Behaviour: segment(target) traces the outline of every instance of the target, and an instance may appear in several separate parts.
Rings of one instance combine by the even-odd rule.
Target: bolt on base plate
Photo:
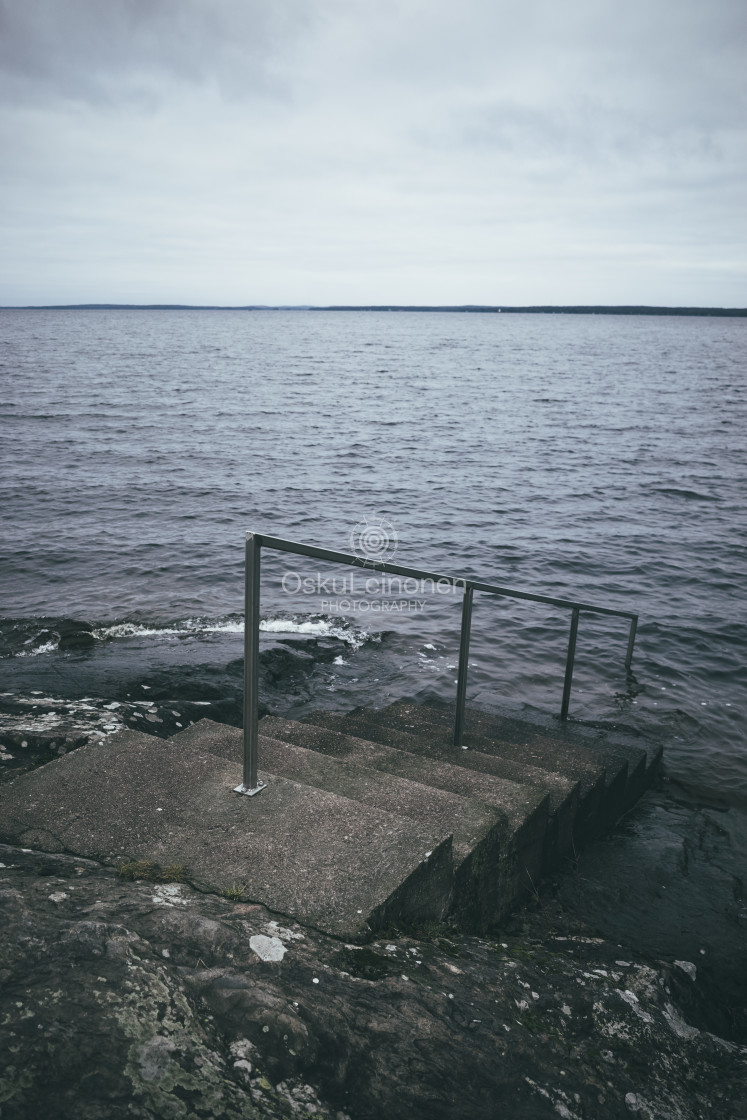
[[[254,796],[260,792],[266,787],[266,783],[261,780],[258,780],[257,787],[251,788],[241,784],[233,788],[233,792],[248,796]]]

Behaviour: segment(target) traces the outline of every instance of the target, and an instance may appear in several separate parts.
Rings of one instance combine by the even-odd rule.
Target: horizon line
[[[54,310],[71,311],[75,310],[218,311],[313,311],[421,312],[480,313],[612,314],[667,315],[691,316],[706,315],[747,317],[747,308],[619,304],[577,304],[573,305],[547,304],[536,305],[478,304],[449,305],[445,304],[416,305],[412,304],[369,304],[347,305],[276,304],[224,305],[151,303],[147,304],[115,303],[78,303],[73,304],[17,305],[1,305],[0,311],[33,310]]]

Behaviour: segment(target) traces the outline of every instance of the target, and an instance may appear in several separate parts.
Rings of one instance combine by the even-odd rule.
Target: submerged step
[[[619,794],[618,805],[621,810],[634,803],[648,785],[661,754],[661,748],[647,750],[643,746],[627,741],[619,735],[602,736],[599,731],[574,724],[561,723],[551,730],[514,717],[466,709],[463,742],[482,750],[486,749],[485,743],[492,741],[505,757],[520,757],[526,752],[541,757],[568,759],[569,763],[604,768],[608,794],[608,809],[614,808],[615,795]],[[376,713],[384,721],[411,721],[439,728],[445,736],[450,737],[454,721],[454,708],[419,705],[400,701],[392,704]]]
[[[249,899],[341,938],[358,939],[392,922],[438,920],[443,916],[453,885],[452,835],[447,828],[432,826],[263,770],[269,788],[255,798],[239,797],[231,791],[241,777],[241,759],[228,760],[201,747],[124,730],[102,743],[88,744],[0,788],[0,838],[44,851],[64,851],[114,864],[123,859],[151,860],[163,865],[183,864],[198,887],[218,892],[238,884]]]
[[[577,782],[559,773],[499,756],[486,756],[482,751],[476,759],[476,751],[459,750],[450,742],[444,742],[440,735],[432,735],[429,730],[424,734],[417,734],[414,727],[394,726],[394,721],[384,723],[375,718],[369,718],[373,710],[357,708],[354,712],[342,713],[325,710],[313,712],[304,717],[300,722],[388,746],[408,753],[436,758],[453,765],[482,771],[516,784],[541,789],[549,795],[551,810],[555,810],[577,786]]]

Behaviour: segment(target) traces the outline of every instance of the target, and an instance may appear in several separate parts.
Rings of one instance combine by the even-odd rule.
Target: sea
[[[0,548],[0,690],[7,701],[117,704],[138,699],[174,705],[187,698],[220,720],[241,721],[244,535],[255,532],[527,592],[638,613],[640,619],[631,670],[625,669],[626,619],[581,612],[570,720],[613,725],[664,743],[666,776],[680,789],[707,805],[747,807],[745,545],[747,319],[718,317],[349,311],[3,310],[0,314],[3,530]],[[450,703],[455,698],[461,594],[445,586],[377,582],[376,573],[267,550],[262,550],[261,700],[268,709],[295,717],[319,707],[381,706],[399,698]],[[467,703],[558,716],[570,619],[568,610],[503,596],[475,593]],[[93,639],[79,649],[60,641],[70,621],[90,627]]]

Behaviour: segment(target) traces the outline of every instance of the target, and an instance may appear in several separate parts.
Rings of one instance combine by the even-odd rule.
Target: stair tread
[[[601,765],[605,769],[609,784],[626,766],[631,775],[647,767],[647,751],[640,747],[618,742],[612,744],[600,738],[583,738],[565,729],[554,734],[522,720],[466,709],[463,742],[482,750],[489,750],[489,743],[506,757],[558,758],[561,766],[564,759],[571,765],[596,769]],[[399,701],[376,711],[377,718],[386,722],[390,719],[400,722],[410,720],[442,729],[445,738],[449,738],[453,727],[454,709],[450,707],[439,708]]]
[[[512,828],[518,830],[538,812],[546,812],[549,800],[547,791],[520,784],[489,773],[467,769],[438,759],[432,759],[303,721],[292,721],[266,715],[260,723],[260,729],[266,728],[275,737],[369,767],[386,771],[425,785],[455,793],[501,809],[505,813]]]
[[[560,742],[528,733],[523,742],[488,737],[466,729],[463,734],[463,744],[469,748],[519,763],[529,764],[580,781],[582,785],[593,784],[601,772],[606,785],[620,778],[622,770],[627,777],[627,759],[600,757],[584,747],[580,748],[573,743]],[[392,725],[410,733],[433,736],[434,742],[442,746],[450,746],[453,723],[438,709],[400,702],[383,709],[357,708],[345,717],[351,725],[363,726],[369,721],[384,727]]]
[[[613,742],[590,729],[571,728],[564,724],[555,730],[538,727],[525,720],[468,709],[465,713],[465,731],[462,740],[470,747],[488,753],[498,753],[504,758],[529,759],[536,763],[565,768],[565,772],[578,774],[584,786],[583,767],[589,767],[589,773],[603,771],[605,790],[600,802],[603,817],[614,819],[635,802],[650,783],[661,756],[661,749],[647,751],[640,746],[623,741],[618,734]],[[376,719],[386,725],[391,722],[398,726],[406,720],[439,731],[445,741],[450,740],[454,717],[454,707],[424,706],[398,701],[377,712]]]
[[[502,810],[472,798],[348,760],[336,758],[279,737],[286,727],[276,728],[278,736],[266,732],[267,723],[264,719],[260,724],[259,755],[264,768],[274,774],[336,793],[357,801],[415,820],[441,834],[445,829],[452,833],[455,856],[460,862],[494,829],[506,836],[509,828],[508,818]],[[205,719],[173,737],[174,741],[197,745],[217,755],[234,760],[241,757],[243,733],[240,729]]]
[[[310,713],[299,722],[325,728],[343,735],[347,734],[362,741],[374,741],[382,745],[426,759],[436,759],[449,765],[492,775],[497,778],[530,788],[535,788],[548,794],[550,811],[554,812],[572,796],[579,785],[579,779],[530,764],[505,759],[476,750],[461,750],[432,739],[427,741],[409,731],[383,725],[375,725],[367,720],[350,720],[347,714],[324,711]],[[584,772],[584,786],[589,789],[601,782],[601,774],[594,776]],[[369,736],[362,734],[366,729],[370,732]]]
[[[494,775],[415,754],[308,723],[267,716],[259,724],[261,746],[275,738],[290,747],[294,745],[308,748],[308,754],[317,753],[352,762],[364,769],[377,770],[406,779],[416,788],[454,792],[499,810],[502,817],[508,818],[509,827],[501,838],[495,828],[459,863],[459,853],[455,858],[455,891],[452,912],[471,929],[484,930],[504,916],[510,907],[541,875],[548,834],[548,790],[519,784]],[[553,820],[553,836],[559,833],[557,821]]]
[[[636,735],[629,729],[570,720],[566,722],[553,720],[547,725],[508,713],[492,712],[472,708],[466,710],[466,720],[470,728],[478,733],[519,742],[524,740],[528,733],[560,743],[570,742],[598,753],[607,752],[625,757],[633,769],[643,754],[647,768],[661,759],[662,749],[660,743],[653,743],[644,737]],[[450,717],[453,721],[454,705],[443,706],[428,705],[429,710],[451,713]]]

